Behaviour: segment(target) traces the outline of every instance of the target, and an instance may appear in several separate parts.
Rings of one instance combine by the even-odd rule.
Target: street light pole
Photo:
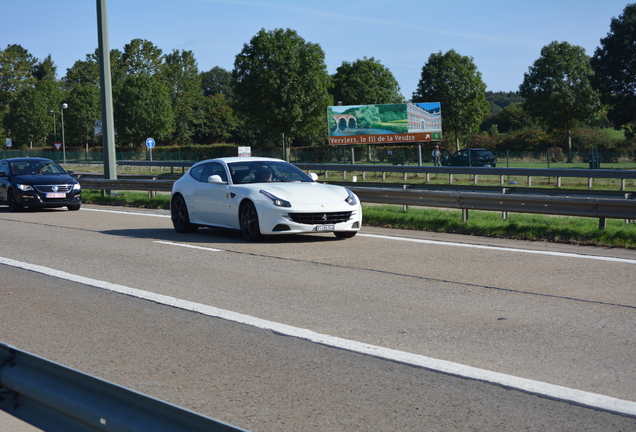
[[[62,141],[63,159],[63,163],[66,164],[65,142],[64,131],[64,126],[63,111],[68,108],[68,105],[64,102],[61,106],[61,110],[62,134]]]

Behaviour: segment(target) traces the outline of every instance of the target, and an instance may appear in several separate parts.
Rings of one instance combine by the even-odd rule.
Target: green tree
[[[66,101],[68,108],[65,112],[65,126],[67,141],[74,144],[95,145],[101,145],[101,137],[94,137],[94,129],[95,121],[101,119],[100,93],[99,88],[91,84],[80,84],[74,86],[67,96]]]
[[[453,49],[444,54],[440,52],[430,56],[427,62],[423,67],[421,77],[416,90],[412,97],[413,102],[440,102],[442,115],[443,129],[452,131],[454,135],[456,150],[460,149],[460,136],[469,135],[477,132],[484,116],[489,110],[489,105],[485,97],[486,86],[482,80],[481,75],[471,57],[462,56]]]
[[[42,61],[37,63],[34,67],[33,72],[33,76],[39,81],[46,80],[53,81],[57,81],[57,68],[54,63],[50,54]]]
[[[568,157],[568,162],[572,162],[572,130],[582,123],[586,124],[598,118],[601,113],[601,108],[599,95],[592,85],[594,74],[589,58],[585,53],[585,49],[579,46],[573,46],[566,42],[555,42],[542,48],[540,56],[524,75],[524,80],[520,87],[521,96],[526,99],[524,108],[529,114],[543,122],[550,129],[557,129],[565,131],[567,139]]]
[[[232,84],[232,73],[220,67],[217,66],[208,71],[201,73],[201,84],[204,96],[207,96],[221,94],[225,95],[225,100],[229,102],[233,99],[234,95]]]
[[[283,136],[291,142],[294,138],[316,134],[326,137],[325,113],[332,100],[328,92],[331,83],[324,60],[325,56],[321,46],[307,42],[294,31],[279,29],[268,31],[261,29],[235,58],[233,74],[236,109],[247,121],[260,129],[267,138],[278,140]]]
[[[143,74],[138,76],[130,76],[126,78],[115,92],[114,99],[114,114],[115,126],[120,140],[130,145],[143,143],[149,136],[157,140],[168,140],[173,130],[174,119],[168,91],[165,86],[155,77]]]
[[[204,100],[198,105],[197,116],[199,120],[196,124],[196,132],[195,137],[198,143],[205,144],[209,144],[226,142],[232,138],[236,132],[239,122],[233,110],[228,104],[223,93],[200,97]]]
[[[333,77],[334,86],[331,92],[336,103],[340,102],[344,105],[392,104],[404,102],[404,98],[400,92],[400,86],[388,68],[384,66],[376,59],[364,57],[351,63],[345,61],[337,69]]]
[[[13,143],[14,147],[42,146],[47,144],[47,137],[53,129],[53,120],[49,113],[49,109],[56,109],[56,115],[59,114],[59,107],[55,108],[56,104],[51,102],[52,82],[40,81],[33,87],[29,86],[22,88],[10,104],[8,110],[4,116],[4,127],[9,137],[13,137]]]
[[[168,89],[175,120],[175,131],[172,139],[179,144],[191,144],[195,130],[197,103],[203,103],[201,92],[201,78],[199,74],[197,64],[192,51],[182,51],[175,50],[170,54],[166,55],[161,75]]]
[[[597,48],[592,59],[592,63],[596,73],[597,85],[600,90],[603,102],[609,105],[608,119],[616,129],[624,129],[628,137],[636,137],[636,3],[626,5],[622,15],[611,20],[610,31],[606,37],[600,40],[601,46]]]
[[[157,47],[149,41],[140,39],[133,39],[130,43],[125,45],[120,64],[123,72],[125,76],[137,75],[145,75],[152,76],[160,73],[163,62],[162,50]]]
[[[12,101],[17,97],[19,92],[24,88],[34,86],[37,80],[33,75],[34,68],[38,60],[31,55],[28,51],[19,45],[8,45],[5,50],[0,50],[0,112],[4,112]]]

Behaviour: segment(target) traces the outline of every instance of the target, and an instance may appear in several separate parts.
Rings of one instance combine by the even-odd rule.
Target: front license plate
[[[327,231],[331,232],[335,230],[335,225],[318,225],[316,228],[317,231]]]
[[[66,194],[64,193],[47,193],[46,196],[46,198],[65,198],[66,196]]]

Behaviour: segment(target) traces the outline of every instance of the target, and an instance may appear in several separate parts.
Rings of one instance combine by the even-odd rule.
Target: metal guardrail
[[[99,432],[111,431],[152,432],[235,432],[244,430],[201,415],[82,373],[4,344],[0,343],[0,410],[36,427],[51,432]]]
[[[599,227],[605,227],[607,218],[631,220],[636,218],[636,200],[632,193],[623,193],[623,198],[616,197],[616,192],[609,192],[606,196],[600,191],[594,192],[593,196],[566,196],[570,192],[564,191],[562,195],[554,195],[555,190],[549,190],[549,194],[537,189],[533,192],[523,188],[523,193],[515,193],[515,188],[502,188],[498,190],[484,187],[484,191],[405,189],[378,187],[354,186],[356,183],[350,183],[346,186],[356,193],[362,202],[462,209],[464,222],[468,219],[468,210],[501,211],[505,219],[508,212],[545,214],[556,215],[599,218]],[[170,191],[174,180],[127,180],[123,179],[113,180],[88,178],[80,180],[83,189],[118,190],[145,190],[150,194],[154,191]],[[581,195],[586,191],[578,191]]]

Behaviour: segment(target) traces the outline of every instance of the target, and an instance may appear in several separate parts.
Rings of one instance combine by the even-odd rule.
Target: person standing
[[[434,150],[432,151],[432,155],[434,163],[434,166],[441,166],[441,152],[439,148],[439,146],[435,146]]]

